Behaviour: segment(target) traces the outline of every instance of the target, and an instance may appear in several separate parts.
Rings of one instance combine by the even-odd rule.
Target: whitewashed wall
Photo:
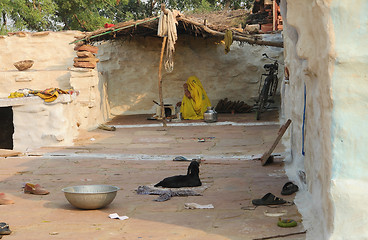
[[[307,239],[368,239],[368,212],[365,203],[368,199],[365,188],[368,182],[366,157],[367,151],[367,133],[368,99],[366,92],[368,88],[368,54],[366,43],[368,34],[366,13],[368,9],[368,3],[364,1],[291,0],[283,0],[281,8],[284,20],[285,62],[290,71],[290,84],[286,85],[283,98],[284,118],[291,118],[293,122],[290,131],[291,156],[288,160],[287,169],[288,176],[302,187],[296,198],[296,203],[303,216],[303,223],[307,230]],[[305,104],[304,143],[305,157],[302,153],[303,143],[303,122],[304,106]],[[306,172],[306,185],[301,179],[299,171]],[[306,101],[303,100],[306,93]]]
[[[104,86],[99,77],[97,70],[81,69],[73,68],[73,59],[76,55],[73,44],[68,44],[75,40],[75,36],[81,33],[77,31],[67,31],[65,32],[23,33],[15,35],[0,37],[0,106],[12,106],[14,118],[14,133],[13,137],[14,149],[24,151],[31,150],[43,146],[59,146],[72,145],[74,138],[78,136],[79,131],[94,128],[108,118],[109,114],[108,106],[105,100],[106,95]],[[70,99],[66,101],[56,101],[55,103],[47,104],[37,97],[18,99],[8,99],[9,93],[25,88],[36,90],[43,90],[47,88],[54,88],[67,89],[72,87],[81,92],[79,96],[70,103]],[[26,71],[18,71],[13,65],[16,61],[34,59],[34,65]]]
[[[231,50],[228,54],[224,54],[224,45],[216,43],[212,40],[206,40],[180,34],[175,47],[174,71],[170,74],[163,70],[163,91],[164,103],[175,104],[183,98],[183,85],[189,76],[196,75],[201,81],[214,107],[220,99],[227,98],[234,101],[239,100],[244,101],[250,105],[254,105],[258,92],[260,76],[264,72],[263,65],[271,62],[262,58],[262,53],[267,53],[270,57],[274,57],[283,62],[283,49],[258,46],[252,46],[248,44],[241,46],[236,42],[232,43]],[[102,75],[103,81],[107,83],[107,92],[112,114],[116,115],[123,114],[154,113],[156,108],[152,100],[158,101],[158,70],[162,39],[150,37],[136,38],[131,40],[108,42],[100,45],[98,56],[100,60],[98,68]],[[280,75],[283,75],[283,66],[280,65]]]

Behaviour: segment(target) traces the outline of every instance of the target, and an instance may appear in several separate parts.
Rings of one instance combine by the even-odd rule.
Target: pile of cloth
[[[78,91],[73,90],[75,89],[70,89],[64,90],[57,88],[47,88],[49,89],[41,90],[23,89],[19,89],[18,91],[10,93],[11,94],[7,97],[10,98],[26,97],[33,96],[38,96],[47,102],[52,102],[56,100],[60,93],[61,94],[69,94],[71,95],[75,93],[78,95]]]

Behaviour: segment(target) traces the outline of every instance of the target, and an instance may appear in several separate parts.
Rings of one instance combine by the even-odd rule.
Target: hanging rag
[[[190,76],[185,84],[185,88],[186,87],[184,96],[182,100],[181,111],[183,119],[192,119],[194,120],[199,119],[203,119],[203,115],[207,108],[207,107],[211,107],[210,101],[199,79],[195,76]]]
[[[164,63],[165,69],[168,72],[172,72],[174,67],[173,55],[175,51],[175,45],[177,38],[177,31],[176,26],[178,23],[172,11],[168,10],[168,14],[166,15],[162,10],[159,20],[158,27],[158,31],[157,35],[161,37],[167,36],[166,51]]]
[[[225,40],[225,54],[226,54],[230,51],[230,47],[233,42],[233,38],[232,31],[230,30],[226,30],[225,35],[224,42]]]

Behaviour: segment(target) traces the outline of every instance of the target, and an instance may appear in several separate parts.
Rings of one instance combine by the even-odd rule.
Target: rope
[[[174,62],[173,57],[175,50],[175,45],[177,38],[177,31],[176,26],[177,22],[172,11],[168,10],[168,14],[166,15],[162,10],[160,17],[158,27],[158,31],[157,35],[161,37],[167,36],[166,50],[164,63],[165,69],[169,73],[173,71],[174,66]]]

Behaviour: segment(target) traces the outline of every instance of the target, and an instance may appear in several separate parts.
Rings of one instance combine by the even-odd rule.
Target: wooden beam
[[[276,0],[273,0],[273,8],[272,6],[273,12],[273,31],[277,30],[276,29],[277,12],[276,9]]]
[[[269,158],[284,134],[291,123],[291,121],[289,118],[286,123],[280,128],[278,135],[275,141],[271,147],[267,152],[265,152],[261,158],[262,167],[263,166],[267,164],[268,157]]]
[[[277,47],[283,48],[283,42],[266,41],[258,39],[255,37],[250,35],[248,36],[242,36],[234,34],[233,35],[233,40],[243,41],[246,42],[250,44],[261,45]],[[214,30],[211,29],[203,24],[192,22],[190,21],[191,24],[196,26],[209,33],[215,36],[224,38],[223,37],[225,36],[225,33]],[[177,17],[177,20],[180,20],[184,22],[188,21],[188,20],[182,17]]]

